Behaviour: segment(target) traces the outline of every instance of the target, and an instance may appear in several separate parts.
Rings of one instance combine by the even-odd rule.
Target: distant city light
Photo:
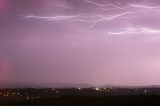
[[[98,91],[101,89],[97,87],[96,86],[95,90]]]
[[[147,93],[147,90],[145,88],[144,93]]]

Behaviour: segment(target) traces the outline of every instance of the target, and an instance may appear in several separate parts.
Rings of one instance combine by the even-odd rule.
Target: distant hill
[[[46,84],[40,85],[42,84],[28,83],[24,83],[26,84],[22,83],[1,83],[0,86],[0,88],[80,88],[78,87],[82,88],[86,88],[97,87],[104,87],[108,88],[106,87],[111,88],[111,87],[126,88],[160,88],[160,85],[156,85],[140,86],[133,86],[113,85],[109,84],[105,85],[99,85],[83,84],[75,84],[59,83]]]

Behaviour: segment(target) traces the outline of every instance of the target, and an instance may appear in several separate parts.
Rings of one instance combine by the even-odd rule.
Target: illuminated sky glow
[[[160,45],[160,2],[157,0],[20,0],[0,0],[0,57],[0,81],[1,85],[5,84],[9,86],[9,84],[20,84],[24,85],[31,84],[37,84],[43,86],[54,86],[54,84],[84,84],[103,85],[107,84],[120,85],[160,85],[160,51],[159,47]]]

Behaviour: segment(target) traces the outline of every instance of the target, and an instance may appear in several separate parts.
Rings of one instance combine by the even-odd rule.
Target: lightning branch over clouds
[[[40,16],[32,15],[24,16],[25,19],[41,19],[49,21],[61,21],[63,22],[65,20],[71,22],[76,22],[80,21],[81,22],[90,23],[89,28],[91,28],[95,27],[98,23],[113,21],[114,19],[129,18],[133,18],[142,16],[137,14],[140,12],[143,12],[141,11],[126,11],[128,12],[118,13],[120,14],[108,15],[102,15],[98,14],[97,16],[97,14],[93,15],[81,14],[74,15],[58,16]]]
[[[103,5],[93,1],[88,0],[84,0],[84,2],[89,3],[96,6],[101,10],[103,11],[116,10],[122,10],[132,8],[146,9],[153,9],[160,8],[160,6],[148,6],[140,4],[136,4],[128,3],[127,6],[119,6],[115,4],[107,4]],[[116,3],[119,4],[121,3]],[[108,8],[109,6],[109,10]]]
[[[135,4],[129,3],[125,6],[122,7],[115,4],[100,4],[96,2],[88,0],[82,0],[86,3],[88,3],[94,5],[98,7],[103,7],[103,11],[105,6],[106,10],[109,7],[110,12],[111,11],[110,9],[118,9],[117,12],[118,13],[111,14],[107,14],[107,11],[106,14],[85,14],[81,13],[73,15],[66,15],[50,16],[46,16],[28,15],[23,17],[26,19],[41,19],[49,21],[59,21],[64,22],[62,21],[75,22],[79,22],[88,23],[88,28],[92,28],[96,26],[100,23],[108,22],[112,21],[116,19],[120,19],[120,20],[124,18],[130,19],[144,16],[144,15],[152,13],[159,14],[160,12],[160,11],[156,10],[160,8],[159,6],[148,6],[141,4]],[[64,8],[73,9],[65,5],[62,4],[64,3],[60,3],[63,8]],[[129,10],[129,8],[134,8],[134,10]],[[125,11],[120,11],[123,10]],[[146,14],[143,14],[144,13]]]

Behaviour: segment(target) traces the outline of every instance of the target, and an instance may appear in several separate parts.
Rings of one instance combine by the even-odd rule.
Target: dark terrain
[[[84,88],[60,89],[53,89],[49,88],[51,89],[1,89],[0,92],[0,106],[160,106],[160,97],[159,92],[160,94],[160,89],[158,88],[133,88],[135,89],[121,88]]]

